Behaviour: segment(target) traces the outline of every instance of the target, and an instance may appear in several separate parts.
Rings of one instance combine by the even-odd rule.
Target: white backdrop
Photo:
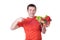
[[[26,9],[28,8],[26,8],[28,4],[32,3],[36,5],[37,6],[37,10],[36,15],[45,16],[46,14],[50,16],[52,19],[52,21],[50,25],[47,29],[47,30],[46,34],[42,34],[42,40],[60,40],[60,14],[59,16],[60,12],[60,0],[0,0],[0,40],[24,40],[25,38],[25,36],[24,29],[21,27],[16,30],[12,31],[11,29],[10,31],[10,28],[12,24],[17,18],[22,17],[27,17],[28,16],[27,11]]]

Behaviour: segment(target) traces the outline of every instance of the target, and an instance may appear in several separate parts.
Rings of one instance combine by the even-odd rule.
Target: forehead
[[[29,9],[37,9],[34,7],[30,6]]]

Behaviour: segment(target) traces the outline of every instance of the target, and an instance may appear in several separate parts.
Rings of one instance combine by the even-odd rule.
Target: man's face
[[[36,12],[36,8],[34,7],[30,7],[26,10],[28,11],[28,15],[31,17],[33,17],[34,16]]]

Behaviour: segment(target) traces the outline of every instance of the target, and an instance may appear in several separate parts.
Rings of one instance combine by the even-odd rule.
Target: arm
[[[43,24],[42,29],[42,33],[45,34],[46,32],[46,26],[47,25]]]
[[[42,26],[42,31],[45,35],[46,30],[46,26],[47,27],[50,25],[51,19],[49,16],[47,16],[41,20]]]
[[[23,18],[21,17],[19,18],[13,22],[13,24],[11,26],[11,30],[15,30],[16,29],[20,27],[16,24],[19,22],[22,22],[23,20]]]
[[[48,16],[44,17],[44,18],[40,16],[37,16],[36,19],[40,22],[42,30],[42,33],[45,34],[46,30],[46,26],[47,28],[50,24],[51,18]]]
[[[36,19],[40,22],[42,30],[42,33],[45,34],[46,30],[46,26],[44,20],[45,19],[40,16],[37,16]]]

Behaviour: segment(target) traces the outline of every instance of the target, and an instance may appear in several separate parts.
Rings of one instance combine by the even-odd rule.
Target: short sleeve
[[[23,27],[24,22],[23,24],[23,22],[18,22],[17,25],[19,27]]]

